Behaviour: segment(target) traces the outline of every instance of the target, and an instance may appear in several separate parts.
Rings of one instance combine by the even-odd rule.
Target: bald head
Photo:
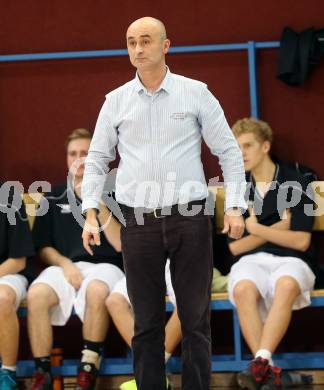
[[[167,38],[166,29],[164,23],[159,20],[155,18],[151,17],[143,17],[141,18],[136,20],[128,27],[127,34],[127,38],[131,35],[134,30],[142,29],[146,30],[147,29],[159,35],[163,41]]]
[[[170,45],[170,41],[166,37],[166,32],[164,24],[160,20],[150,17],[144,17],[134,21],[128,28],[126,36],[128,53],[129,53],[130,61],[134,67],[136,67],[139,74],[156,72],[159,74],[165,74],[165,56],[168,52]]]

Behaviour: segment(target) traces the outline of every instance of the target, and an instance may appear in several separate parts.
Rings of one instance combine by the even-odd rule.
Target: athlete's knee
[[[122,294],[116,293],[111,293],[106,300],[106,304],[107,310],[111,313],[119,313],[125,310],[129,309],[130,306],[126,299]]]
[[[107,297],[109,293],[109,288],[106,283],[103,282],[98,280],[93,280],[88,284],[86,293],[86,297],[87,305],[92,307],[96,307],[103,306]]]
[[[8,315],[10,312],[15,311],[15,298],[16,300],[15,292],[8,286],[0,286],[0,316],[2,317]]]
[[[293,297],[291,298],[297,297],[300,293],[300,288],[298,282],[292,277],[288,276],[284,276],[279,279],[278,280],[276,284],[275,293],[276,295],[280,295],[282,297],[288,297],[286,298]]]
[[[236,284],[233,291],[233,295],[235,303],[238,304],[250,303],[256,301],[257,301],[260,296],[260,294],[255,283],[253,281],[247,280],[242,280]]]
[[[44,283],[38,283],[31,286],[28,291],[27,296],[27,302],[28,310],[31,311],[40,310],[45,309],[50,307],[57,302],[57,298],[54,292],[51,287]]]

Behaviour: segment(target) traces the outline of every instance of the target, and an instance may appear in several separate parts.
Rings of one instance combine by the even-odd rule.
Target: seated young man
[[[246,118],[236,122],[232,129],[242,151],[249,188],[249,198],[252,210],[245,214],[246,230],[243,238],[230,242],[229,246],[236,262],[232,267],[229,277],[229,291],[230,299],[237,308],[242,332],[245,339],[254,356],[247,369],[238,375],[238,382],[241,387],[253,390],[260,389],[264,390],[281,389],[281,369],[273,365],[272,356],[288,327],[291,318],[292,310],[300,309],[310,304],[310,293],[314,285],[314,274],[306,263],[312,256],[310,248],[313,217],[305,215],[304,204],[313,204],[306,194],[307,182],[303,176],[286,164],[275,163],[269,155],[272,141],[272,131],[267,123],[253,118]],[[298,204],[289,207],[291,199],[286,199],[286,195],[298,198]]]
[[[34,378],[31,389],[36,390],[52,389],[52,378],[50,368],[50,356],[52,345],[52,325],[65,325],[71,315],[73,307],[83,323],[83,346],[81,363],[78,370],[77,383],[76,389],[94,389],[100,363],[100,358],[109,323],[109,318],[105,303],[106,299],[116,284],[124,275],[122,271],[122,259],[120,251],[120,226],[114,218],[110,218],[110,223],[106,225],[106,215],[98,214],[99,221],[106,227],[101,233],[101,246],[93,246],[93,257],[84,250],[82,239],[82,226],[75,218],[72,212],[73,205],[69,202],[71,195],[79,208],[81,203],[80,192],[84,169],[83,161],[87,154],[91,139],[91,133],[84,129],[77,129],[71,133],[67,140],[66,146],[67,156],[67,166],[74,177],[73,186],[67,188],[67,183],[54,187],[51,195],[42,200],[49,203],[49,211],[43,216],[37,216],[33,230],[34,242],[42,260],[49,265],[32,284],[28,292],[28,326],[31,345],[36,367]]]
[[[133,313],[129,297],[127,292],[126,277],[123,277],[115,286],[113,290],[107,299],[106,304],[109,312],[114,322],[116,327],[130,348],[132,345],[132,339],[134,335],[134,324]],[[166,364],[176,347],[179,343],[181,339],[181,324],[175,309],[165,327],[165,362]],[[168,259],[165,270],[166,291],[170,301],[176,309],[176,301],[174,292],[171,281],[170,266],[169,260]],[[133,379],[122,384],[120,388],[122,390],[137,390],[135,379]],[[172,389],[171,388],[168,382],[168,389]]]
[[[22,300],[26,297],[27,279],[24,271],[27,257],[32,256],[34,252],[31,235],[29,228],[24,205],[19,193],[19,203],[18,208],[13,204],[11,194],[6,201],[4,193],[1,194],[0,219],[0,354],[1,358],[0,381],[0,390],[18,389],[16,378],[16,367],[19,339],[19,324],[16,311]],[[13,219],[9,217],[8,213],[12,213]]]

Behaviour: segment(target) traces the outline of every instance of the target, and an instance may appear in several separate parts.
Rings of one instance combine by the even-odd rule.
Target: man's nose
[[[136,53],[141,53],[143,51],[142,46],[143,45],[140,45],[139,43],[137,44],[135,49]]]

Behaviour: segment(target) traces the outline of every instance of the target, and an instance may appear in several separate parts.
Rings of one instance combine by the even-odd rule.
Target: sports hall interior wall
[[[74,0],[63,3],[56,0],[47,3],[29,0],[22,3],[1,1],[3,13],[0,32],[0,54],[111,49],[125,48],[125,30],[131,21],[144,15],[152,15],[162,19],[165,23],[173,45],[189,45],[245,42],[249,40],[262,41],[278,41],[282,30],[287,24],[299,32],[311,26],[321,28],[323,23],[324,3],[319,0],[310,3],[305,0],[279,2],[238,1],[234,2],[207,0],[203,2],[167,1],[159,3],[146,0],[138,2],[125,1],[117,2],[100,0],[95,2],[88,0],[80,3]],[[94,128],[97,115],[106,93],[133,77],[134,71],[126,57],[96,59],[42,61],[0,64],[0,148],[1,180],[20,180],[26,189],[33,180],[49,180],[52,184],[63,180],[66,173],[64,141],[71,130],[77,127]],[[324,165],[321,160],[324,116],[324,63],[320,64],[302,87],[295,88],[287,86],[275,78],[278,58],[278,49],[259,50],[257,55],[261,117],[271,123],[275,133],[274,151],[283,159],[303,162],[317,171],[322,180],[324,176]],[[173,54],[168,57],[168,63],[172,71],[205,81],[220,100],[230,124],[238,118],[249,115],[249,97],[247,55],[246,51],[196,54]],[[204,146],[203,159],[207,179],[219,174],[215,159]]]
[[[57,0],[46,2],[27,0],[23,2],[7,2],[0,0],[2,13],[0,33],[0,54],[8,54],[111,49],[125,48],[125,30],[131,21],[145,15],[152,15],[164,21],[173,46],[256,41],[278,41],[284,27],[288,25],[298,31],[312,26],[319,28],[323,27],[324,2],[320,0],[308,1],[228,1],[222,0],[153,2],[148,0],[133,2],[128,0],[116,2],[106,0],[61,2]],[[46,180],[53,184],[66,179],[66,168],[64,142],[68,134],[76,127],[93,128],[105,94],[134,76],[134,70],[125,56],[112,58],[11,63],[0,63],[0,152],[1,180],[20,180],[26,189],[35,180]],[[324,63],[320,64],[302,87],[295,88],[289,87],[276,79],[278,49],[258,50],[257,58],[261,117],[270,123],[275,133],[274,151],[282,160],[299,161],[311,167],[324,179],[323,149],[324,117]],[[250,114],[247,53],[243,51],[199,54],[173,54],[168,57],[168,64],[173,72],[204,81],[219,99],[225,111],[229,123]],[[223,318],[214,322],[215,339],[222,338],[216,348],[219,353],[231,343],[223,330],[231,326],[230,319]],[[203,147],[203,161],[207,179],[220,174],[216,159]],[[324,342],[317,339],[308,341],[307,349],[323,347]],[[28,355],[26,347],[27,334],[23,326],[22,347]],[[57,329],[58,338],[66,339],[65,329]],[[300,339],[296,328],[292,346]],[[81,334],[76,339],[75,350],[79,349]],[[65,347],[68,356],[72,345],[71,341]],[[79,324],[72,325],[73,329],[80,329]],[[310,331],[314,337],[320,333]],[[314,317],[304,316],[304,321]],[[301,326],[293,322],[291,326]],[[304,328],[309,327],[309,320]]]
[[[255,41],[278,41],[283,29],[287,24],[299,32],[311,26],[318,28],[323,27],[324,2],[316,0],[309,4],[306,0],[278,2],[239,1],[233,2],[208,0],[204,2],[168,1],[156,3],[146,0],[134,3],[128,0],[117,2],[99,0],[95,2],[70,0],[64,3],[55,0],[45,3],[29,0],[22,3],[0,1],[4,16],[1,20],[0,37],[0,54],[7,54],[109,49],[125,48],[125,30],[131,21],[144,15],[153,15],[164,21],[167,27],[169,36],[174,46]],[[1,180],[18,180],[22,182],[26,191],[34,180],[46,180],[53,184],[63,181],[66,176],[64,141],[71,130],[77,127],[94,128],[97,116],[105,94],[134,76],[134,71],[127,57],[112,58],[0,63],[0,152]],[[278,49],[264,49],[257,52],[258,74],[261,118],[269,122],[274,129],[275,137],[273,148],[275,154],[283,160],[299,161],[313,168],[318,174],[320,179],[324,179],[324,165],[322,161],[324,113],[324,61],[317,67],[303,86],[295,88],[286,85],[275,78],[278,59]],[[168,63],[172,71],[205,81],[221,102],[230,124],[250,113],[247,55],[245,51],[185,54],[169,54]],[[203,145],[203,161],[207,180],[221,173],[216,159]]]

